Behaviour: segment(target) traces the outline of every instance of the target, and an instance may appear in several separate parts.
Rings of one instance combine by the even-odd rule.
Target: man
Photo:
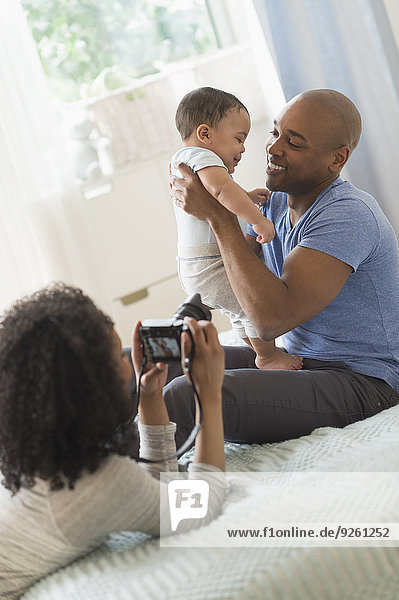
[[[361,117],[349,98],[333,90],[311,90],[295,97],[283,108],[266,143],[267,163],[267,186],[273,193],[263,212],[275,224],[276,236],[271,243],[262,246],[264,262],[256,255],[258,248],[250,229],[246,241],[240,231],[236,218],[208,195],[194,174],[184,165],[178,165],[184,179],[172,178],[172,193],[176,204],[197,218],[208,221],[215,234],[232,288],[243,309],[262,339],[271,340],[283,334],[286,352],[304,357],[303,369],[299,371],[264,371],[252,368],[227,370],[223,389],[225,436],[230,441],[254,443],[274,442],[304,435],[321,426],[341,427],[395,405],[399,400],[399,255],[395,233],[374,198],[341,179],[340,173],[359,141],[361,130]],[[179,377],[166,387],[166,400],[171,419],[177,422],[182,440],[193,425],[193,406],[187,399],[187,386]],[[248,350],[244,349],[242,367],[248,367]]]

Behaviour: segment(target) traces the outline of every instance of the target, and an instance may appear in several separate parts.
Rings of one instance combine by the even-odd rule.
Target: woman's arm
[[[197,436],[195,446],[194,463],[204,463],[212,465],[222,470],[225,468],[224,439],[222,411],[222,386],[224,374],[224,352],[219,342],[216,328],[208,321],[196,321],[190,317],[185,319],[190,330],[194,347],[194,358],[192,362],[192,376],[200,399],[202,410],[202,423],[201,428]],[[183,333],[182,350],[183,360],[191,352],[191,341],[188,333]],[[197,418],[199,413],[199,407],[197,402]],[[190,380],[186,373],[188,381]]]
[[[92,549],[101,537],[113,532],[123,530],[137,530],[153,535],[160,535],[160,511],[166,525],[164,533],[170,534],[168,505],[165,501],[168,492],[166,484],[157,480],[161,471],[178,471],[177,459],[164,463],[163,458],[175,451],[174,433],[175,425],[170,423],[162,395],[162,389],[166,381],[167,365],[160,363],[156,365],[148,363],[141,380],[140,425],[146,458],[161,459],[157,463],[145,464],[143,468],[127,456],[110,455],[94,473],[87,473],[78,480],[74,490],[64,489],[50,495],[54,518],[63,535],[82,552],[82,548]],[[201,399],[203,414],[202,426],[196,441],[193,473],[195,479],[202,479],[210,483],[208,512],[204,518],[195,520],[184,520],[179,530],[186,530],[204,525],[220,514],[225,494],[225,483],[224,474],[220,472],[224,467],[223,428],[221,398],[221,389],[224,371],[224,353],[218,341],[216,330],[212,323],[187,321],[195,343],[195,354],[192,367],[192,374]],[[133,335],[132,357],[137,380],[143,357],[140,340],[138,322]],[[182,341],[182,351],[183,361],[192,348],[189,336],[185,334]]]
[[[147,363],[146,368],[141,378],[141,385],[139,411],[139,420],[142,425],[165,425],[169,424],[169,418],[163,398],[162,393],[162,389],[166,383],[168,367],[163,363]],[[139,321],[134,328],[132,350],[132,359],[136,376],[136,382],[138,379],[143,358],[139,329],[140,323]]]
[[[224,372],[224,352],[218,340],[216,328],[209,321],[202,321],[198,322],[193,319],[185,318],[190,331],[195,348],[195,353],[191,366],[193,378],[201,401],[202,411],[202,425],[195,443],[195,455],[194,462],[208,464],[223,470],[224,466],[224,447],[221,391]],[[139,419],[141,426],[169,426],[169,418],[162,394],[162,390],[166,382],[167,372],[167,365],[160,363],[147,363],[144,373],[141,379],[141,387],[139,413]],[[133,337],[132,357],[137,381],[139,376],[142,360],[142,351],[139,330],[139,323],[136,324]],[[188,333],[184,333],[182,337],[182,368],[185,369],[185,359],[191,352],[191,339]]]

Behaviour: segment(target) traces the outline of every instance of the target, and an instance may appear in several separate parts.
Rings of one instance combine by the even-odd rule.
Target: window
[[[86,185],[130,168],[137,163],[173,153],[180,142],[174,123],[175,109],[183,95],[192,89],[207,85],[224,89],[238,96],[249,108],[253,122],[263,120],[267,115],[274,88],[279,86],[255,11],[252,0],[240,0],[240,11],[235,0],[21,0],[40,54],[44,70],[57,102],[57,108],[67,140],[76,176],[80,183]]]
[[[43,66],[55,96],[65,101],[74,101],[87,97],[100,95],[105,92],[128,84],[138,78],[161,71],[166,64],[217,49],[218,44],[207,2],[203,0],[21,0],[36,43]]]

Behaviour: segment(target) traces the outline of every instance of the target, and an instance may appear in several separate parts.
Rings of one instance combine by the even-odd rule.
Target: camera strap
[[[191,362],[189,357],[186,357],[184,363],[184,371],[188,376],[194,392],[194,396],[198,402],[199,412],[199,423],[195,425],[187,439],[177,451],[171,455],[161,459],[147,459],[139,456],[136,460],[139,462],[148,463],[156,463],[168,461],[175,458],[178,458],[190,449],[195,439],[201,428],[202,420],[202,408],[199,396],[191,372]],[[137,392],[136,409],[135,414],[137,414],[140,400],[141,386],[141,380],[147,360],[145,355],[144,356],[139,375],[137,386]]]

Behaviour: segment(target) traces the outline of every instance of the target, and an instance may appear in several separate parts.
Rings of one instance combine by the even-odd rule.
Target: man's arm
[[[263,261],[263,257],[262,246],[257,242],[255,237],[249,234],[246,234],[245,238],[248,246],[255,255]]]
[[[287,257],[284,263],[281,278],[276,276],[256,257],[248,246],[241,232],[236,217],[218,203],[208,194],[191,170],[178,167],[185,179],[173,179],[174,195],[178,205],[197,218],[208,221],[215,234],[231,286],[244,311],[255,327],[262,339],[271,340],[307,321],[322,310],[338,295],[352,271],[349,265],[323,252],[297,246]]]

